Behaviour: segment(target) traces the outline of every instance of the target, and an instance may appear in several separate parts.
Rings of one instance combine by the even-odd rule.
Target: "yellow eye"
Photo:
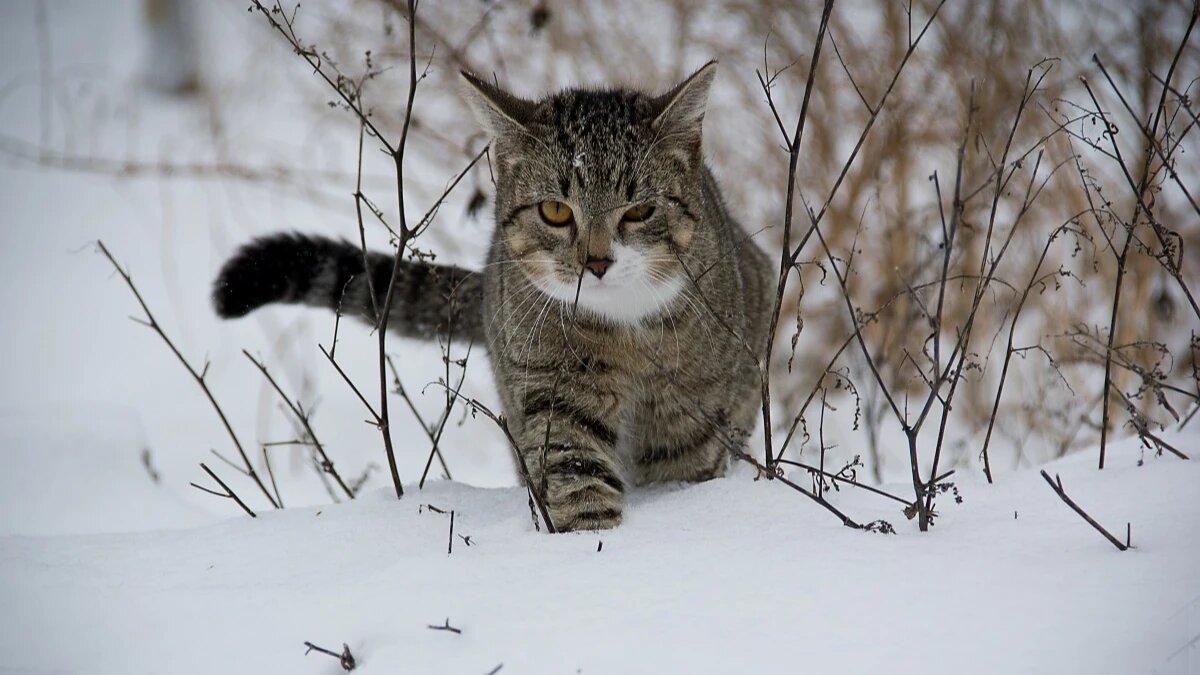
[[[642,204],[634,207],[627,210],[622,217],[622,220],[629,222],[642,222],[650,218],[653,214],[655,210],[654,206],[650,204]]]
[[[553,226],[563,226],[569,224],[573,218],[573,213],[570,207],[565,203],[558,201],[545,201],[540,203],[539,208],[539,214],[545,222]]]

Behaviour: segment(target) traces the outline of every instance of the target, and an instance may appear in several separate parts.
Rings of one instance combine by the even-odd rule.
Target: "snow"
[[[551,536],[533,531],[521,489],[486,489],[439,481],[398,501],[382,489],[349,504],[289,509],[188,528],[119,534],[4,536],[0,549],[0,663],[15,672],[172,673],[338,672],[334,659],[304,652],[305,640],[335,650],[347,642],[363,673],[485,673],[503,662],[503,673],[794,672],[798,669],[839,672],[1194,672],[1200,653],[1184,647],[1200,619],[1200,500],[1195,499],[1200,470],[1194,464],[1152,457],[1138,467],[1139,451],[1127,442],[1111,452],[1112,467],[1099,473],[1083,455],[1051,466],[1074,498],[1115,532],[1131,521],[1135,550],[1119,553],[1057,499],[1035,472],[1021,472],[994,487],[963,477],[961,506],[947,503],[933,532],[921,535],[889,502],[860,491],[835,494],[837,505],[862,518],[888,517],[898,528],[896,536],[853,531],[778,482],[755,481],[750,471],[686,489],[666,487],[634,494],[624,526],[615,531]],[[138,495],[143,509],[174,508],[170,494]],[[449,517],[428,507],[455,512],[454,548],[448,555]],[[447,620],[461,635],[428,629]]]
[[[104,403],[86,403],[77,405],[51,404],[42,407],[12,406],[0,408],[0,450],[12,471],[0,472],[0,486],[4,507],[0,512],[0,535],[51,535],[107,533],[189,527],[216,520],[205,511],[179,498],[175,490],[154,481],[141,456],[147,447],[136,411]],[[153,455],[147,455],[149,466],[153,469]]]
[[[337,673],[336,660],[304,649],[305,640],[336,651],[348,643],[362,673],[531,673],[797,672],[1060,673],[1200,673],[1200,467],[1144,452],[1130,439],[1109,447],[1109,468],[1097,472],[1093,447],[1046,467],[1084,509],[1120,537],[1131,522],[1134,550],[1118,552],[1056,497],[1035,470],[1000,471],[995,486],[964,469],[953,478],[964,502],[939,498],[937,527],[921,534],[892,501],[846,487],[829,499],[860,522],[887,518],[897,535],[853,532],[803,496],[737,465],[724,480],[634,492],[619,530],[550,536],[534,531],[502,437],[488,421],[453,412],[442,443],[457,481],[415,486],[428,449],[416,421],[398,412],[393,421],[406,497],[395,500],[384,471],[374,471],[360,500],[332,505],[300,451],[274,449],[286,510],[270,511],[246,480],[208,452],[232,450],[203,396],[155,334],[124,318],[137,310],[132,297],[88,242],[102,237],[130,272],[166,330],[196,367],[211,361],[207,379],[248,448],[296,434],[272,391],[239,352],[261,354],[285,390],[315,410],[313,424],[346,477],[383,462],[377,430],[361,422],[364,410],[316,350],[333,336],[330,317],[296,308],[264,312],[240,322],[219,323],[207,307],[208,283],[231,248],[255,235],[288,228],[345,236],[351,229],[353,139],[334,133],[307,107],[316,88],[304,67],[284,77],[260,65],[287,63],[245,11],[198,7],[207,29],[223,31],[228,48],[209,55],[209,73],[251,72],[253,84],[223,91],[222,144],[251,165],[286,164],[335,173],[295,189],[216,179],[125,178],[49,170],[3,155],[0,165],[0,517],[0,673]],[[77,108],[39,113],[36,1],[0,3],[0,124],[5,138],[37,143],[46,122],[52,147],[75,155],[151,161],[214,161],[207,110],[139,93],[138,2],[46,2],[56,90]],[[444,376],[439,346],[394,341],[403,378],[427,419],[436,419],[444,393],[425,384]],[[374,340],[365,329],[346,321],[338,340],[339,361],[360,382],[371,382]],[[440,261],[477,265],[483,252],[471,246],[490,225],[455,222],[458,240],[429,231]],[[218,470],[258,513],[257,519],[187,484],[209,484],[199,461]],[[485,355],[473,353],[463,392],[496,407]],[[1200,434],[1196,423],[1166,439],[1195,457]],[[424,207],[449,176],[431,176],[413,208]],[[464,191],[442,210],[449,215],[468,198]],[[461,634],[429,629],[448,620]],[[903,483],[883,487],[907,496]]]

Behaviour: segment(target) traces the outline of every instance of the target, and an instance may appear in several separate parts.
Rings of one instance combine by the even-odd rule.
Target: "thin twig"
[[[439,446],[440,441],[453,410],[455,399],[447,393],[446,402],[435,432],[431,435],[426,428],[426,434],[431,439],[431,448],[420,479],[418,483],[418,489],[423,489],[429,473],[434,457],[438,458],[448,479],[449,472]],[[467,374],[467,365],[473,346],[472,341],[468,346],[466,354],[458,363],[462,369],[455,391],[461,390]],[[446,353],[443,357],[447,384],[449,381],[449,375],[451,360],[449,356],[449,342],[446,348]],[[400,381],[394,367],[389,359],[388,363],[392,370],[395,381],[399,386]],[[410,408],[416,411],[406,392],[402,394]]]
[[[232,499],[250,516],[256,518],[256,513],[247,506],[226,483],[219,478],[206,464],[200,463],[201,468],[216,482],[226,491],[223,495],[212,490],[199,485],[195,483],[190,483],[190,485],[207,493]]]
[[[393,158],[400,225],[392,270],[382,305],[378,303],[376,291],[368,273],[368,285],[375,313],[377,340],[377,367],[379,386],[379,406],[377,414],[328,352],[323,352],[371,412],[382,438],[391,477],[397,498],[403,497],[403,485],[399,476],[390,426],[386,361],[386,329],[401,263],[413,231],[408,228],[406,220],[403,162],[411,121],[416,88],[419,81],[416,71],[415,30],[416,0],[409,0],[407,4],[409,31],[409,87],[400,139],[396,144],[388,142],[361,106],[363,81],[350,85],[339,72],[334,80],[325,69],[325,63],[314,47],[303,45],[297,36],[291,18],[276,4],[269,10],[258,0],[252,0],[252,8],[258,10],[268,22],[339,96],[347,108],[354,112],[360,123],[359,161],[355,197],[360,236],[363,232],[361,206],[364,199],[361,189],[361,164],[363,131],[368,129]],[[364,237],[362,237],[364,264],[368,263]]]
[[[913,504],[900,497],[875,487],[841,475],[828,472],[816,467],[798,461],[779,458],[776,463],[783,465],[790,465],[810,472],[819,474],[831,480],[835,486],[839,481],[889,499],[909,507]]]
[[[774,465],[771,412],[770,364],[785,291],[796,257],[790,256],[792,223],[796,192],[796,175],[810,100],[819,64],[822,47],[835,0],[825,0],[819,25],[800,110],[792,136],[787,140],[789,153],[787,187],[783,226],[783,241],[780,248],[780,259],[775,300],[771,309],[771,316],[766,337],[765,354],[759,362],[765,465],[769,468]],[[779,118],[771,93],[771,88],[761,78],[770,109]]]
[[[450,625],[448,617],[444,621],[444,625],[428,625],[427,628],[431,630],[449,632],[456,634],[462,634],[462,629]]]
[[[761,474],[768,476],[799,492],[823,507],[839,519],[845,527],[864,531],[865,526],[861,525],[842,512],[822,497],[783,476],[776,474],[754,458],[739,448],[730,448],[731,454],[736,458],[755,466]]]
[[[242,352],[255,366],[263,375],[283,400],[286,405],[303,427],[305,432],[321,459],[320,467],[322,471],[331,475],[337,484],[350,500],[355,498],[354,491],[349,488],[335,469],[333,462],[329,458],[323,446],[317,438],[311,426],[308,413],[302,410],[297,402],[293,402],[284,392],[263,363],[255,359],[247,350],[243,349]]]
[[[314,651],[328,655],[334,658],[338,659],[340,666],[346,671],[351,671],[355,669],[357,664],[347,644],[343,643],[343,650],[340,654],[318,646],[305,640],[304,644],[307,648],[306,655],[311,652]]]
[[[1099,532],[1120,551],[1124,551],[1131,547],[1128,536],[1129,528],[1127,523],[1127,539],[1124,544],[1099,524],[1066,494],[1061,482],[1061,478],[1057,474],[1053,480],[1045,470],[1041,470],[1041,475],[1059,497],[1088,523]]]
[[[430,460],[435,454],[448,481],[452,477],[439,447],[441,432],[448,418],[448,412],[444,410],[443,415],[436,425],[430,426],[417,409],[411,397],[402,383],[398,371],[389,355],[386,361],[392,374],[395,391],[406,404],[424,433],[431,443]],[[418,485],[418,489],[422,489],[428,472],[428,461],[427,466]],[[461,380],[458,387],[461,388],[462,382]]]
[[[505,436],[513,453],[523,482],[528,492],[532,512],[536,507],[536,514],[540,514],[541,518],[545,522],[548,533],[556,533],[557,530],[548,512],[543,493],[537,489],[532,479],[526,462],[504,416],[496,414],[476,399],[464,397],[460,392],[455,391],[454,396],[464,402],[473,413],[480,413],[494,422],[500,429]],[[534,522],[536,527],[537,521],[535,517]]]
[[[146,316],[146,320],[137,320],[140,324],[148,326],[162,339],[200,388],[216,413],[242,460],[247,475],[254,481],[273,508],[280,508],[279,504],[272,495],[257,473],[225,414],[209,388],[206,379],[207,363],[201,371],[197,371],[187,360],[164,331],[154,316],[126,270],[120,266],[102,241],[97,240],[97,247],[108,260],[133,294]]]

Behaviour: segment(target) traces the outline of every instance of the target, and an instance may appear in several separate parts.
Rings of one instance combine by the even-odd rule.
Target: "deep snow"
[[[1191,462],[1146,457],[1129,441],[1110,451],[1111,467],[1099,473],[1088,455],[1050,465],[1070,494],[1113,532],[1132,522],[1134,550],[1119,553],[1056,498],[1035,472],[1020,472],[991,487],[967,476],[957,481],[964,503],[945,500],[934,531],[920,535],[891,502],[847,488],[833,499],[858,518],[889,518],[900,534],[886,535],[853,531],[781,484],[755,480],[748,469],[700,486],[659,488],[634,494],[625,523],[618,531],[550,536],[533,531],[522,490],[473,488],[443,481],[397,499],[380,489],[351,504],[289,509],[180,529],[117,534],[0,536],[0,660],[7,672],[122,673],[339,673],[336,661],[320,654],[304,655],[303,641],[338,649],[347,642],[363,673],[486,673],[500,663],[511,673],[662,673],[666,672],[1191,673],[1200,665],[1200,649],[1188,643],[1200,629],[1200,468]],[[125,436],[125,467],[110,474],[108,487],[128,497],[95,503],[88,492],[90,465],[63,466],[88,452],[68,431],[42,431],[45,463],[65,484],[57,505],[35,500],[18,511],[127,508],[133,499],[146,513],[179,512],[178,500],[165,491],[150,490],[136,463],[137,435]],[[449,517],[426,506],[456,513],[453,551],[448,555]],[[447,619],[461,634],[430,630]],[[32,416],[42,430],[53,429],[50,417]],[[1177,437],[1180,447],[1195,447],[1196,435]]]

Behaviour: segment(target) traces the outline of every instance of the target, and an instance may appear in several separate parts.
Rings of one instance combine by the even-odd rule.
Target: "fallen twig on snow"
[[[438,631],[450,632],[456,634],[462,634],[462,629],[450,625],[448,617],[444,621],[444,625],[427,625],[428,629]]]
[[[344,670],[351,671],[355,669],[357,664],[347,644],[343,643],[343,650],[340,654],[318,646],[305,640],[304,645],[307,647],[306,654],[316,651],[338,659],[339,663]]]
[[[1061,479],[1057,474],[1053,480],[1046,471],[1042,470],[1041,475],[1060,498],[1086,521],[1122,552],[1133,547],[1130,543],[1130,526],[1127,522],[1127,535],[1125,543],[1121,542],[1097,522],[1066,494],[1061,483]]]

